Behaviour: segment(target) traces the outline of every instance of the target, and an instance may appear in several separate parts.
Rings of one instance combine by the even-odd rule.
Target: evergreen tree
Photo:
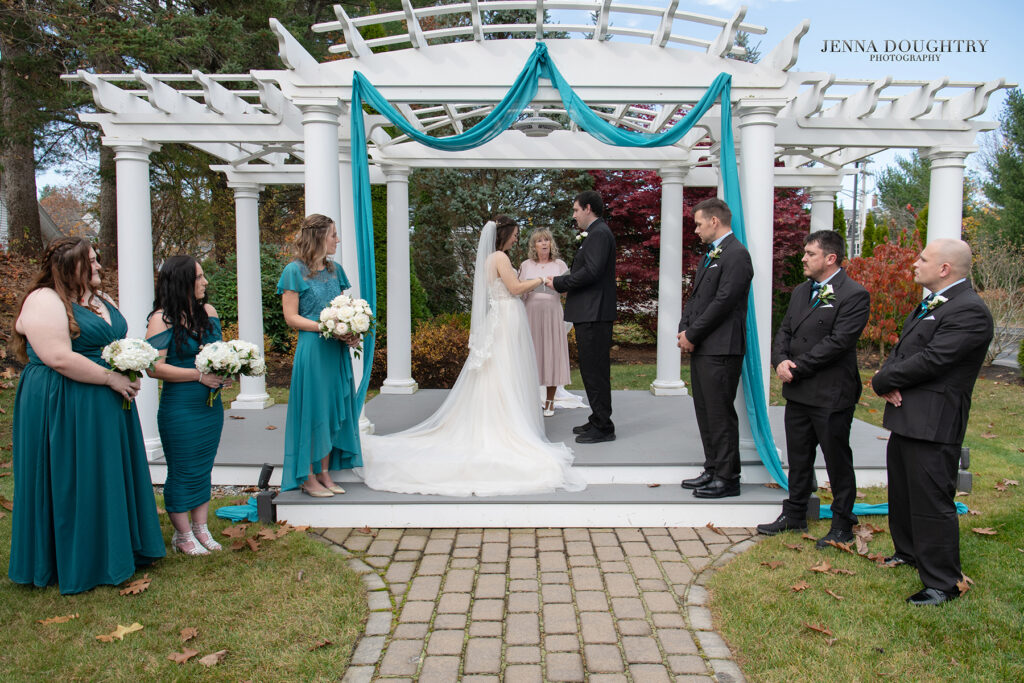
[[[1000,118],[1001,145],[984,162],[989,178],[983,185],[984,194],[996,209],[982,221],[982,227],[986,232],[1018,247],[1024,246],[1024,94],[1016,88],[1008,92]]]
[[[874,247],[882,241],[880,232],[875,220],[874,213],[868,213],[866,217],[864,233],[861,252],[862,257],[868,258],[873,255]]]
[[[837,197],[834,201],[833,222],[833,230],[842,236],[845,242],[846,238],[846,227],[845,212],[838,204]]]

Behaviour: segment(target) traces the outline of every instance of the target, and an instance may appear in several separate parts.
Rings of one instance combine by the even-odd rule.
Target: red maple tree
[[[922,288],[913,281],[913,267],[921,248],[915,233],[904,232],[901,240],[895,244],[886,242],[876,246],[871,257],[858,257],[851,260],[847,268],[848,274],[867,289],[871,298],[869,319],[862,335],[862,340],[876,344],[882,357],[885,357],[886,346],[897,342],[906,318],[921,299]]]

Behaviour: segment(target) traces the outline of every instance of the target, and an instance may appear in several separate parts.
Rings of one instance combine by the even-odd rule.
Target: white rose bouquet
[[[361,342],[363,337],[374,328],[376,321],[368,303],[365,300],[342,294],[333,299],[328,306],[321,311],[319,326],[321,335],[326,339],[339,339],[350,334],[355,334],[359,336],[360,344],[354,351],[354,355],[358,358],[361,351]]]
[[[101,352],[101,357],[114,371],[127,376],[132,381],[138,379],[144,371],[151,368],[159,356],[159,352],[147,342],[141,339],[121,339],[112,342],[105,346]],[[131,401],[125,397],[122,402],[123,409],[131,411]]]
[[[229,342],[217,341],[203,346],[196,357],[195,366],[201,374],[213,374],[225,378],[229,378],[240,373],[242,366],[242,360],[239,355]],[[220,394],[220,388],[211,389],[207,401],[207,405],[212,407],[214,399]]]
[[[227,342],[237,354],[241,364],[240,374],[253,377],[265,375],[267,370],[265,360],[257,345],[243,340],[236,339]]]

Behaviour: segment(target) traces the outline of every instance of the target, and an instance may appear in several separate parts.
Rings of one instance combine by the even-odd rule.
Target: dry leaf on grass
[[[129,626],[118,625],[116,629],[110,633],[95,636],[96,639],[102,642],[111,642],[115,639],[121,641],[126,634],[142,630],[144,628],[140,623],[136,622]]]
[[[279,537],[277,530],[270,528],[263,528],[258,533],[256,537],[262,540],[275,540]]]
[[[186,662],[193,657],[200,653],[199,651],[191,648],[185,648],[180,652],[175,652],[168,655],[167,659],[180,665]]]
[[[246,528],[240,525],[238,526],[231,526],[224,528],[221,532],[222,535],[230,538],[244,538],[246,534]]]
[[[197,637],[198,635],[198,629],[191,627],[188,627],[181,629],[180,634],[181,642],[186,642]]]
[[[257,552],[260,550],[260,546],[258,542],[253,538],[247,538],[246,541],[249,547],[253,552]]]
[[[995,535],[998,533],[995,529],[988,527],[982,528],[972,528],[972,531],[980,535]]]
[[[294,530],[294,528],[290,524],[286,523],[281,524],[276,532],[276,537],[280,538]]]
[[[850,554],[855,554],[851,547],[850,543],[840,543],[832,540],[827,541],[827,545],[831,546]]]
[[[205,656],[197,661],[205,666],[210,667],[217,665],[225,658],[228,653],[228,650],[221,650]]]
[[[40,624],[46,625],[65,623],[73,619],[79,618],[79,613],[63,616],[57,616],[45,619],[37,620]]]
[[[10,472],[2,472],[4,473],[0,473],[0,478],[5,477],[12,476],[12,473]]]
[[[802,545],[796,544],[784,544],[785,546],[786,547],[797,552],[801,552],[803,549]]]
[[[869,522],[864,525],[873,533],[887,533],[887,529],[884,527],[877,526]]]
[[[834,634],[830,629],[825,626],[821,624],[810,624],[802,621],[803,626],[809,629],[829,636],[833,636]]]
[[[810,584],[802,580],[790,586],[791,590],[795,592],[799,592],[810,588]]]
[[[232,415],[227,416],[231,419],[236,420],[243,420],[247,418],[244,416]]]
[[[1003,479],[1001,483],[1005,485],[1012,486],[1016,486],[1020,485],[1018,480],[1007,479]]]
[[[246,545],[245,539],[238,539],[233,542],[230,546],[230,550],[235,551],[242,550]]]
[[[0,496],[0,505],[4,508],[9,511],[13,511],[13,501],[10,500],[1,495]]]
[[[299,532],[306,532],[310,527],[307,525],[302,525],[294,527],[294,531]]]
[[[716,533],[723,536],[726,536],[726,534],[711,522],[706,523],[706,528],[707,528]]]
[[[129,595],[136,595],[141,593],[148,589],[152,580],[147,573],[140,579],[133,581],[126,587],[118,592],[122,596]]]
[[[856,573],[855,571],[841,568],[832,568],[831,573],[839,575],[855,575]]]
[[[837,600],[841,601],[845,599],[844,596],[842,596],[836,593],[829,589],[825,589],[825,592],[829,595]]]
[[[821,573],[828,573],[832,569],[832,565],[827,559],[823,559],[817,564],[811,567],[809,567],[809,571]]]
[[[987,433],[980,434],[981,438],[990,439],[997,438],[996,434],[989,432],[985,432]]]
[[[983,513],[977,510],[968,508],[968,514],[972,516],[979,516]]]
[[[779,561],[765,561],[760,563],[762,566],[766,566],[772,570],[776,569],[784,564],[783,562]]]
[[[817,541],[817,538],[807,533],[803,533],[801,536],[802,539],[808,540]]]
[[[961,580],[957,582],[956,586],[959,591],[960,595],[964,595],[970,588],[970,586],[974,585],[974,581],[966,575],[962,575]]]
[[[879,564],[882,565],[887,557],[884,553],[872,553],[865,556],[868,559],[874,561]]]
[[[318,640],[314,645],[309,648],[310,652],[333,644],[331,641],[324,639],[322,640]]]
[[[997,482],[994,486],[995,491],[1004,492],[1007,490],[1007,486],[1001,482]]]

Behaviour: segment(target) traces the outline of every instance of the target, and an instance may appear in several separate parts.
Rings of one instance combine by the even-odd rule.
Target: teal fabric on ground
[[[164,487],[164,507],[169,512],[180,513],[190,511],[209,501],[211,497],[211,474],[220,441],[224,423],[224,412],[221,398],[218,394],[210,407],[206,404],[212,390],[197,381],[185,382],[171,382],[163,381],[158,414],[158,426],[167,466],[167,475]],[[170,328],[148,339],[149,343],[158,349],[167,349],[166,363],[175,367],[195,369],[195,358],[201,346],[223,339],[219,318],[210,318],[211,327],[200,341],[188,335],[180,349],[173,341]]]
[[[14,506],[9,575],[13,582],[43,586],[58,584],[61,594],[81,593],[102,584],[116,585],[130,578],[139,567],[166,555],[137,410],[122,410],[122,397],[106,386],[76,382],[45,366],[29,347],[29,362],[20,376],[15,401],[13,432]],[[72,341],[72,349],[104,367],[109,367],[99,358],[103,346],[125,336],[128,325],[118,310],[109,304],[111,323],[84,307],[73,305],[73,313],[82,333]]]
[[[888,515],[889,511],[889,504],[870,504],[858,503],[853,506],[853,514],[859,516],[882,515]],[[968,513],[968,506],[962,502],[956,501],[955,504],[957,514],[961,515]],[[819,514],[820,519],[830,519],[833,517],[831,508],[826,507],[822,507]]]
[[[218,508],[215,514],[217,517],[235,522],[245,521],[252,522],[258,521],[258,514],[256,500],[254,497],[250,497],[244,505],[225,506]]]
[[[322,459],[330,453],[329,470],[362,467],[358,422],[362,401],[357,401],[350,353],[347,346],[337,340],[325,339],[317,332],[299,331],[288,400],[281,490],[296,489],[309,476],[311,465],[314,473],[320,473]],[[320,312],[350,284],[341,266],[331,261],[333,273],[325,269],[313,274],[301,262],[295,261],[286,266],[279,280],[277,292],[293,291],[299,294],[299,315],[309,320],[318,321]]]
[[[436,149],[454,151],[470,149],[490,141],[508,129],[535,96],[540,78],[547,78],[558,91],[569,117],[583,130],[605,143],[620,146],[653,147],[672,145],[679,141],[718,100],[721,104],[720,163],[726,200],[733,212],[732,231],[743,244],[747,245],[731,121],[731,76],[723,72],[714,80],[703,97],[686,116],[661,134],[651,134],[627,131],[608,123],[586,106],[560,74],[543,43],[537,43],[525,66],[502,101],[480,122],[464,133],[439,139],[424,134],[405,119],[361,73],[354,72],[351,111],[362,111],[364,103],[369,104],[412,139]],[[362,116],[351,116],[350,121],[354,208],[361,295],[375,307],[377,286],[376,281],[371,203],[364,120]],[[753,297],[751,291],[747,322],[747,349],[741,373],[747,410],[758,454],[773,479],[786,489],[788,484],[771,431],[764,392]],[[357,395],[360,404],[365,398],[372,366],[374,339],[369,334],[364,344],[366,362]],[[761,321],[766,328],[771,321]]]

